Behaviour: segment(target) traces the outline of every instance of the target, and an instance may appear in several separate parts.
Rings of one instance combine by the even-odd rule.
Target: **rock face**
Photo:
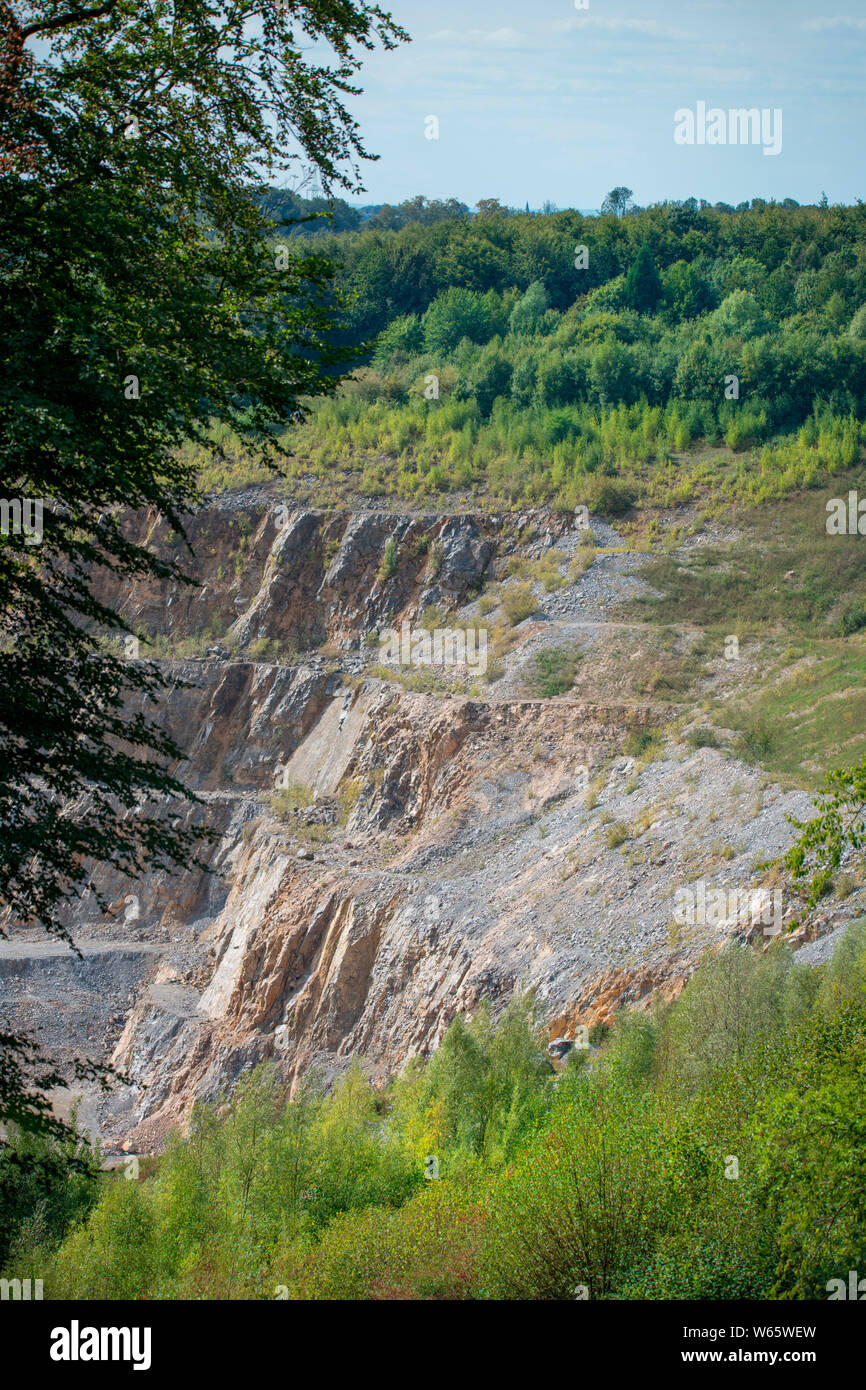
[[[428,603],[457,607],[484,578],[501,541],[502,521],[485,517],[396,516],[382,512],[330,513],[287,506],[265,487],[240,496],[221,497],[188,519],[187,530],[198,588],[146,581],[120,587],[110,574],[101,577],[101,594],[144,632],[169,639],[210,634],[212,642],[227,635],[240,653],[264,638],[306,649],[329,640],[344,648],[384,623],[415,614]],[[159,518],[139,513],[127,522],[128,535],[170,557],[181,558],[185,553],[180,539]],[[390,574],[380,573],[388,540],[397,544],[397,568]],[[543,514],[550,536],[562,531],[568,520]]]
[[[214,1098],[261,1058],[273,1058],[291,1084],[312,1064],[328,1079],[358,1057],[377,1080],[436,1047],[455,1014],[487,1001],[495,1011],[517,990],[533,990],[559,1063],[580,1030],[610,1020],[616,1008],[678,993],[702,951],[744,932],[738,920],[710,920],[682,928],[674,920],[674,892],[696,880],[746,887],[757,882],[755,864],[783,850],[793,835],[785,817],[808,811],[806,795],[769,787],[759,773],[716,751],[661,743],[650,761],[626,752],[667,715],[652,699],[518,699],[513,670],[499,683],[460,693],[419,693],[376,674],[364,635],[435,605],[461,622],[479,621],[474,602],[481,579],[501,574],[505,555],[534,558],[553,545],[578,545],[568,519],[542,513],[516,518],[409,516],[283,510],[265,489],[204,508],[189,524],[202,590],[136,585],[125,595],[102,589],[140,629],[177,644],[203,633],[211,659],[174,659],[162,719],[185,754],[178,770],[203,801],[195,811],[219,830],[208,869],[99,882],[113,904],[107,919],[85,900],[70,925],[100,959],[86,968],[66,961],[66,1025],[56,1009],[56,962],[41,963],[21,938],[0,965],[20,1018],[48,1019],[70,1048],[89,1033],[130,1082],[98,1105],[98,1122],[107,1141],[142,1151],[159,1145],[199,1097]],[[604,619],[598,576],[555,593],[558,609]],[[540,587],[540,614],[511,633],[513,649],[550,642]],[[155,518],[135,517],[129,528],[165,551],[172,544]],[[86,1026],[88,991],[102,991],[109,1002]],[[395,538],[397,566],[383,574],[384,545]],[[277,658],[255,656],[261,642],[280,645]]]

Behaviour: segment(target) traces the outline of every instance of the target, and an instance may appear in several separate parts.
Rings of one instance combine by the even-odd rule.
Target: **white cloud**
[[[801,27],[805,30],[811,32],[844,29],[850,29],[866,31],[866,19],[862,19],[846,17],[823,17],[803,21]]]
[[[587,29],[593,29],[616,33],[630,32],[646,34],[656,37],[681,38],[687,37],[683,32],[664,25],[655,20],[604,16],[586,15],[558,21],[553,25],[554,30],[560,32]]]
[[[451,29],[440,30],[430,36],[431,40],[452,43],[468,43],[499,47],[516,47],[525,45],[527,41],[525,34],[512,28],[505,27],[494,31],[487,31],[475,29],[463,32]]]

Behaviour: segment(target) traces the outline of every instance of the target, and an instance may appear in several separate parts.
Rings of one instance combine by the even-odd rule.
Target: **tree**
[[[806,823],[789,817],[789,823],[801,833],[782,861],[797,889],[806,889],[806,903],[810,908],[819,900],[841,863],[844,853],[849,847],[860,852],[866,844],[866,758],[860,765],[846,769],[836,769],[826,774],[825,787],[820,796],[818,814]]]
[[[631,401],[634,391],[634,359],[628,347],[610,339],[597,346],[593,353],[590,364],[590,385],[599,402],[604,406]]]
[[[602,214],[612,214],[618,217],[624,216],[632,200],[632,190],[624,186],[617,186],[606,195],[602,203],[601,210]]]
[[[662,297],[662,284],[649,246],[645,243],[640,248],[636,258],[627,274],[623,297],[626,307],[633,309],[640,313],[651,313]]]
[[[529,334],[537,332],[542,326],[545,313],[549,307],[549,299],[544,284],[535,280],[529,287],[519,302],[514,306],[509,319],[510,332],[517,334]]]
[[[359,0],[229,0],[219,9],[202,0],[158,0],[143,12],[136,0],[105,0],[88,8],[63,10],[56,0],[0,0],[0,162],[4,194],[0,208],[0,474],[6,496],[43,503],[40,545],[25,533],[0,536],[0,822],[0,889],[11,916],[68,937],[57,910],[84,891],[95,861],[129,875],[190,860],[209,832],[192,804],[181,820],[169,806],[185,789],[167,768],[181,750],[150,720],[149,709],[166,684],[155,664],[125,658],[107,644],[107,634],[138,636],[94,594],[93,573],[189,583],[180,563],[161,561],[125,534],[123,511],[147,507],[183,535],[183,516],[199,497],[195,475],[178,451],[183,441],[204,441],[213,420],[225,422],[276,468],[275,429],[301,413],[300,399],[331,391],[351,353],[332,345],[341,307],[330,264],[320,255],[267,248],[275,227],[262,209],[261,180],[289,170],[302,154],[316,166],[326,187],[359,188],[358,160],[368,157],[343,97],[354,93],[359,49],[390,48],[406,36],[381,9]],[[20,1103],[36,1054],[19,1053],[0,1097],[0,1121]],[[332,51],[332,62],[310,60],[300,36]]]
[[[486,342],[493,334],[493,325],[490,307],[484,295],[464,289],[452,288],[437,297],[426,312],[423,321],[425,345],[428,351],[446,354],[452,352],[464,337],[476,343]]]
[[[411,314],[400,316],[392,321],[378,337],[375,352],[375,360],[384,364],[392,361],[397,354],[408,357],[420,352],[423,345],[423,336],[420,321],[417,315]]]
[[[695,267],[680,259],[668,269],[663,278],[664,299],[668,308],[669,316],[674,322],[693,318],[714,307],[715,302],[711,286]]]
[[[714,330],[718,336],[748,339],[759,336],[770,327],[767,319],[754,295],[746,290],[738,289],[727,295],[713,315],[711,321]]]
[[[489,416],[496,398],[500,396],[507,396],[510,390],[512,371],[511,363],[498,346],[494,344],[488,344],[481,352],[468,377],[465,387],[466,394],[474,395],[483,416]]]
[[[476,205],[477,210],[479,217],[504,216],[508,210],[497,198],[488,198],[479,200]]]

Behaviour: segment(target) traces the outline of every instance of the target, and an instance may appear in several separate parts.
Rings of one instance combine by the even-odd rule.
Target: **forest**
[[[291,229],[302,241],[273,244],[315,246],[334,266],[341,327],[334,339],[364,354],[339,391],[311,403],[307,420],[279,434],[293,481],[312,473],[327,490],[346,478],[361,496],[391,495],[433,502],[438,495],[470,490],[501,503],[591,504],[615,516],[639,496],[684,502],[711,486],[734,497],[760,501],[812,483],[820,470],[850,466],[858,458],[866,387],[866,208],[773,204],[757,199],[737,210],[688,201],[593,218],[569,210],[541,215],[509,212],[490,199],[475,216],[418,198],[403,206],[403,226],[377,226],[381,212],[354,230],[336,231],[314,200],[312,221],[295,221]],[[196,452],[204,485],[217,489],[264,475],[229,434],[215,435],[221,456]],[[297,198],[287,205],[276,199],[269,213],[297,219],[306,204]]]
[[[797,964],[783,941],[761,955],[737,945],[700,966],[675,1004],[621,1014],[613,1029],[598,1025],[557,1073],[546,1056],[530,997],[515,999],[495,1025],[483,1006],[470,1021],[458,1015],[432,1057],[414,1059],[383,1089],[373,1089],[356,1061],[329,1094],[307,1073],[290,1102],[271,1062],[244,1076],[232,1097],[196,1106],[187,1134],[174,1133],[164,1153],[144,1160],[139,1182],[98,1171],[98,1158],[81,1146],[75,1179],[49,1140],[21,1137],[17,1149],[0,1152],[0,1222],[9,1277],[42,1277],[50,1299],[810,1299],[833,1297],[832,1279],[860,1262],[866,1203],[861,1156],[866,1138],[866,919],[850,925],[830,962],[819,968]],[[54,1178],[37,1187],[20,1160],[26,1157]]]

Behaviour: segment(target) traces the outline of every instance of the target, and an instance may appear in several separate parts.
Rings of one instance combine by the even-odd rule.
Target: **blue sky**
[[[597,207],[612,185],[627,184],[640,204],[691,195],[734,203],[756,196],[815,203],[825,189],[831,202],[852,202],[864,193],[864,135],[866,131],[866,0],[757,0],[590,0],[586,11],[566,0],[380,0],[414,40],[391,53],[369,55],[359,76],[365,92],[350,102],[368,148],[382,155],[378,163],[364,165],[365,203],[396,202],[419,193],[474,203],[481,197],[497,197],[508,205]],[[760,146],[674,144],[674,111],[700,102],[717,107],[781,108],[783,115],[782,152],[765,156]],[[438,117],[439,140],[425,139],[425,118]]]

